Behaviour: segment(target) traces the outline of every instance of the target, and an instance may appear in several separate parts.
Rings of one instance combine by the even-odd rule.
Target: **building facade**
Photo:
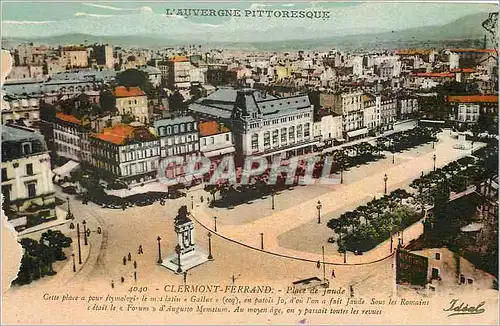
[[[113,95],[114,94],[116,98],[116,105],[118,112],[122,115],[127,115],[134,118],[137,121],[147,124],[150,120],[150,116],[148,108],[147,98],[144,92],[140,88],[136,87],[129,87],[119,86],[114,89]]]
[[[131,185],[156,180],[158,164],[160,156],[159,141],[158,137],[151,133],[148,128],[134,123],[129,125],[119,124],[110,128],[106,128],[100,133],[91,135],[90,139],[92,159],[92,165],[106,178],[110,180],[117,179]]]
[[[59,112],[57,112],[53,127],[54,137],[54,145],[56,153],[58,156],[78,162],[91,162],[91,153],[89,135],[89,128],[90,122],[82,120],[70,115]]]
[[[55,194],[52,177],[50,158],[43,136],[35,131],[20,127],[2,126],[2,196],[4,200],[4,211],[10,223],[14,226],[16,230],[21,231],[36,225],[56,219],[55,208]]]

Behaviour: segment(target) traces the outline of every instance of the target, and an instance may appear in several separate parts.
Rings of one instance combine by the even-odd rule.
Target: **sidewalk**
[[[387,189],[388,193],[401,185],[400,184],[419,177],[422,171],[431,171],[433,167],[433,155],[436,154],[436,167],[443,166],[461,157],[469,155],[469,151],[453,149],[453,145],[456,141],[440,133],[441,141],[437,143],[434,150],[414,159],[395,166],[390,166],[386,170],[378,172],[361,180],[348,184],[339,185],[334,191],[317,197],[273,214],[243,225],[218,225],[217,234],[259,250],[263,241],[265,251],[280,255],[291,256],[296,258],[316,261],[323,260],[319,252],[322,248],[318,248],[318,254],[308,253],[280,247],[278,241],[278,236],[317,218],[316,204],[319,199],[322,204],[322,215],[326,216],[331,213],[369,196],[382,197],[384,189],[383,175],[388,175]],[[386,241],[377,247],[361,256],[356,256],[347,253],[347,263],[366,263],[386,257],[390,254],[390,242]],[[214,223],[213,218],[206,213],[201,206],[192,211],[194,218],[209,229],[213,229]],[[404,231],[404,242],[407,243],[411,240],[418,237],[423,231],[422,223],[416,223]],[[343,263],[343,258],[340,254],[324,257],[328,263]],[[392,245],[397,246],[397,238]]]

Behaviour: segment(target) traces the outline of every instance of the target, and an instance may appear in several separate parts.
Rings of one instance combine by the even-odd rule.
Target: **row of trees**
[[[377,147],[382,150],[394,152],[400,152],[408,149],[413,148],[432,141],[437,141],[436,134],[440,131],[435,128],[430,128],[418,126],[416,128],[392,134],[387,136],[377,138]]]
[[[21,265],[17,277],[12,283],[14,285],[24,285],[47,275],[55,275],[56,273],[53,269],[53,263],[56,261],[61,261],[66,259],[66,256],[62,248],[69,248],[73,240],[71,238],[66,236],[60,231],[48,230],[42,234],[40,240],[38,241],[28,238],[21,239],[20,242],[24,252],[23,256],[21,260]]]
[[[388,195],[371,201],[364,205],[359,206],[353,211],[344,212],[339,218],[330,219],[327,226],[335,231],[338,236],[337,240],[338,246],[340,252],[349,251],[368,251],[383,241],[387,239],[395,232],[405,228],[418,220],[421,216],[413,205],[409,204],[403,204],[404,200],[413,196],[403,189],[396,189]]]

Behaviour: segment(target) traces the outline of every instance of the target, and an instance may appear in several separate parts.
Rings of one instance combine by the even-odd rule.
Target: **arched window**
[[[270,132],[268,131],[267,130],[264,134],[264,147],[266,148],[270,147]]]
[[[181,124],[180,127],[180,132],[185,132],[185,124]]]
[[[295,127],[293,126],[292,125],[289,129],[289,139],[290,143],[296,142],[295,141]]]
[[[287,128],[282,128],[281,131],[281,142],[282,144],[286,144],[287,142]]]
[[[310,136],[310,125],[309,123],[305,123],[304,126],[304,136],[305,138],[309,138]]]
[[[167,135],[173,134],[172,133],[172,128],[169,126],[168,125],[166,129],[167,131]]]
[[[297,128],[297,138],[298,140],[302,139],[302,125],[298,125]]]

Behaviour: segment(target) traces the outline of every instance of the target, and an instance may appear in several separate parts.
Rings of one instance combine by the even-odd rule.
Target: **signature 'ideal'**
[[[484,312],[486,310],[483,307],[485,303],[485,301],[480,302],[477,306],[471,305],[470,307],[468,303],[461,302],[457,299],[454,299],[450,301],[450,307],[446,309],[443,310],[446,311],[453,312],[448,315],[448,317],[456,315],[465,315],[480,314]]]

